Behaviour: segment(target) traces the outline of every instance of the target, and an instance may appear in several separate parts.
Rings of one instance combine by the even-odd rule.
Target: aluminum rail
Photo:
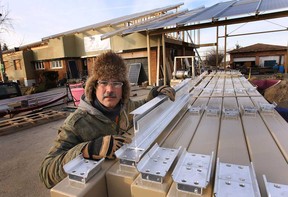
[[[217,145],[218,141],[220,117],[222,101],[222,98],[211,98],[208,103],[206,108],[203,112],[202,118],[199,120],[199,124],[192,119],[187,119],[183,118],[183,120],[179,126],[179,128],[185,129],[184,124],[188,128],[185,133],[192,133],[193,135],[189,140],[185,139],[188,138],[187,134],[183,136],[181,140],[179,138],[177,146],[183,142],[188,141],[189,143],[187,151],[201,154],[208,155],[212,152],[217,152]],[[169,192],[167,196],[171,197],[176,196],[180,196],[186,194],[184,193],[180,191],[176,188],[176,183],[173,183]],[[210,182],[203,192],[203,196],[212,196],[212,185]],[[220,106],[219,113],[215,113],[211,114],[208,109],[215,108]],[[214,159],[213,157],[212,172],[213,172],[215,167],[214,166]],[[194,114],[188,113],[195,119],[197,116]],[[197,123],[197,126],[194,132],[193,125]],[[198,196],[198,195],[191,193],[189,196]]]
[[[247,146],[245,138],[245,135],[243,135],[243,128],[241,124],[241,117],[240,119],[241,114],[239,113],[238,112],[237,117],[231,117],[226,115],[226,116],[222,115],[222,119],[229,120],[232,124],[230,122],[230,125],[232,125],[230,130],[235,130],[234,126],[233,128],[233,122],[237,121],[240,126],[238,130],[236,125],[236,130],[240,137],[241,136],[243,136],[239,139],[242,139],[242,144],[240,141],[239,143],[241,147],[245,150],[243,154],[241,150],[242,149],[237,149],[237,145],[236,147],[234,147],[234,143],[232,143],[224,150],[220,151],[221,153],[225,153],[225,151],[229,154],[231,154],[226,157],[229,158],[233,158],[230,160],[234,160],[237,162],[231,162],[236,164],[234,165],[240,165],[237,163],[242,163],[237,161],[243,160],[242,161],[244,164],[249,165],[250,161],[249,155],[248,153]],[[145,188],[150,191],[143,190],[141,191],[146,191],[145,195],[146,194],[150,193],[150,194],[154,192],[156,186],[154,187],[147,187],[149,186],[142,184],[142,190],[145,186]],[[177,196],[177,192],[172,192],[176,190],[172,188],[176,187],[174,183],[173,183],[169,192],[167,196]],[[182,128],[184,133],[187,133],[188,130],[183,127],[186,115],[182,118],[181,124],[182,126],[178,128]],[[234,98],[232,103],[234,103],[232,106],[239,110],[239,106],[237,104],[236,98]],[[191,144],[194,142],[194,139],[199,130],[200,124],[198,125],[196,133],[192,135],[193,137]],[[176,139],[174,133],[177,132],[178,124],[177,126],[172,133],[174,141]],[[234,140],[231,140],[237,142],[238,140],[238,136],[236,135],[233,137],[233,135],[230,135]],[[204,192],[204,196],[211,196],[211,191],[207,191],[209,192]],[[141,185],[141,183],[138,179],[136,182],[137,184],[133,183],[132,186],[136,187],[135,185],[139,184]],[[203,152],[203,146],[199,145],[197,150],[202,150]],[[229,130],[225,129],[223,130],[227,130],[226,134],[223,136],[229,136]],[[134,188],[133,192],[134,191],[136,196],[141,196],[139,193],[138,194]],[[257,186],[255,189],[255,186],[252,192],[257,193]],[[249,114],[249,110],[245,107],[246,112],[245,115]],[[216,116],[212,116],[210,115],[206,117],[213,118],[218,117]],[[229,147],[233,147],[235,151],[230,151]],[[169,139],[165,140],[165,144],[168,143]],[[138,193],[141,189],[140,185],[138,188]],[[207,133],[205,137],[209,136],[210,133]],[[238,154],[242,154],[245,156],[243,157],[242,157]],[[204,140],[197,140],[203,143]],[[205,117],[207,116],[202,116],[202,120]],[[163,196],[163,192],[165,193],[166,192],[162,190],[162,194]],[[189,194],[189,196],[193,196],[195,195]],[[220,129],[221,133],[223,134],[222,130]],[[183,139],[188,136],[186,135],[184,137]],[[177,140],[177,141],[182,142],[181,140]],[[197,99],[194,103],[194,105],[197,101]],[[193,110],[193,112],[196,112],[196,110]],[[232,139],[228,137],[227,139],[229,141],[228,139]],[[198,113],[194,113],[193,113],[194,115]],[[191,126],[195,124],[194,122]],[[224,123],[221,123],[221,127],[222,125]],[[170,143],[172,141],[172,137],[171,139]],[[241,158],[236,158],[239,156]],[[226,101],[222,102],[225,103],[228,101],[224,102]],[[232,132],[235,134],[235,131]],[[222,83],[223,85],[223,81],[222,79]],[[228,98],[229,104],[230,102]],[[193,134],[193,130],[192,128],[192,132]],[[220,81],[219,86],[221,83]],[[214,141],[217,141],[217,137],[216,140]],[[197,90],[197,88],[194,89]],[[174,145],[178,146],[175,144],[174,144]],[[144,193],[142,196],[144,195],[145,197]],[[207,121],[206,124],[207,126]],[[183,195],[185,194],[180,194]]]
[[[207,105],[200,121],[195,131],[193,128],[195,123],[191,118],[190,120],[191,124],[183,122],[186,121],[185,115],[181,122],[181,126],[178,126],[182,129],[187,131],[183,133],[193,133],[193,135],[190,140],[191,141],[189,146],[188,151],[193,152],[204,154],[209,154],[214,151],[217,152],[220,125],[222,104],[223,97],[211,97]],[[182,192],[177,189],[175,183],[173,183],[170,190],[169,189],[168,197],[179,196],[200,196],[192,193],[187,194],[187,192]],[[215,76],[215,77],[211,79],[209,83],[206,87],[210,87],[214,86],[218,84],[218,88],[223,88],[224,82],[223,76]],[[209,184],[203,192],[203,196],[212,196],[213,192],[212,184]],[[186,138],[188,138],[187,134],[186,134],[181,141],[179,140],[178,146],[180,142],[187,141]],[[222,78],[219,83],[217,82],[219,77],[223,77]],[[206,96],[206,92],[204,95],[205,88],[202,93],[202,96]],[[215,167],[213,163],[212,170],[213,172]],[[184,125],[188,125],[186,127],[191,129],[185,129]],[[196,103],[200,97],[194,102]],[[215,163],[215,161],[212,162]]]
[[[119,193],[115,192],[115,185],[127,196],[136,195],[134,196],[141,195],[145,196],[148,192],[150,196],[155,193],[156,196],[162,195],[166,195],[172,183],[171,175],[166,176],[163,180],[162,184],[159,189],[159,183],[148,182],[140,176],[131,167],[129,168],[123,165],[117,163],[106,173],[106,178],[108,182],[108,191],[110,197],[115,197],[119,195]],[[187,147],[189,144],[189,136],[184,137],[184,139],[188,139],[188,141],[183,143],[179,146],[177,143],[177,138],[182,135],[182,132],[188,129],[192,120],[188,121],[187,129],[184,128],[180,129],[174,128],[173,124],[174,125],[182,125],[184,124],[171,123],[173,130],[168,137],[158,142],[164,147],[175,148],[182,146]],[[190,83],[189,90],[191,90],[190,95],[189,106],[195,104],[195,99],[192,95],[201,93],[201,89],[195,89],[193,85],[201,86],[205,87],[209,81],[210,81],[211,77],[205,77],[201,76],[192,80],[190,79]],[[186,111],[180,112],[179,117],[182,117],[181,113],[185,113],[184,117],[185,115],[196,119],[192,121],[197,123],[197,119],[200,120],[199,114],[190,113],[186,113],[187,109]],[[195,105],[201,105],[198,101]],[[185,118],[181,118],[181,122],[182,120]],[[197,124],[195,128],[196,130]]]
[[[259,107],[257,113],[253,115],[244,113],[241,117],[244,131],[251,160],[253,162],[256,172],[257,178],[261,193],[264,197],[266,194],[265,185],[262,177],[264,173],[272,182],[287,184],[288,182],[288,166],[282,151],[279,147],[281,147],[273,137],[267,126],[261,117],[259,113],[260,110]],[[239,105],[255,107],[258,102],[253,103],[252,101],[257,101],[261,97],[247,97],[245,98],[237,98]],[[287,136],[287,129],[281,134],[279,134],[278,139]],[[276,121],[272,124],[278,124]]]
[[[288,125],[287,123],[279,113],[273,108],[271,111],[267,110],[262,110],[260,107],[260,103],[269,105],[269,103],[262,97],[258,98],[254,97],[250,97],[255,107],[259,108],[259,112],[262,119],[266,125],[274,139],[283,155],[285,157],[287,164],[288,162],[288,145],[287,141],[288,137]]]
[[[120,164],[120,162],[117,162],[107,171],[106,176],[108,191],[110,197],[115,197],[119,196],[119,192],[117,192],[117,188],[122,191],[123,196],[131,196],[131,192],[132,184],[138,181],[140,186],[144,185],[146,184],[145,179],[143,181],[142,179],[136,167]],[[164,135],[162,132],[160,140],[156,139],[158,143],[163,145],[163,147],[172,148],[176,146],[168,146],[162,143],[170,140],[171,133],[169,134],[170,129],[172,130],[181,118],[188,108],[182,109],[175,119],[170,124],[165,130]],[[205,75],[203,74],[193,79],[188,79],[183,82],[188,84],[188,89],[191,95],[194,90],[194,86],[198,84],[203,81]],[[163,178],[162,183],[163,181],[161,188],[165,188],[169,189],[168,185],[170,185],[172,180],[170,175],[166,176],[168,177]],[[160,185],[156,183],[153,184],[151,181],[148,181],[150,186],[154,186],[156,184],[157,188]],[[194,100],[190,95],[191,99],[187,102],[189,107]],[[169,135],[167,139],[167,132]],[[176,86],[175,90],[178,87]]]
[[[121,164],[126,165],[135,166],[140,159],[143,155],[162,132],[181,110],[188,107],[189,95],[188,82],[184,81],[181,85],[176,87],[176,98],[174,102],[170,101],[167,96],[161,95],[157,97],[151,101],[130,113],[135,114],[133,119],[134,125],[135,135],[132,139],[131,143],[123,146],[115,153]]]
[[[200,111],[200,113],[195,112],[194,110],[190,111],[193,107],[201,106],[203,103],[205,106],[208,100],[209,99],[206,98],[202,99],[196,99],[191,105],[191,106],[184,116],[181,119],[181,125],[180,123],[174,128],[172,133],[164,141],[162,146],[165,147],[176,148],[182,146],[183,148],[188,147],[194,131],[197,129],[198,122],[200,122],[203,111]],[[148,195],[151,196],[166,196],[172,183],[174,184],[171,176],[167,176],[162,185],[157,184],[149,183],[141,178],[141,176],[138,176],[131,185],[131,196],[143,197]],[[198,86],[205,87],[209,82],[211,78],[210,77],[204,78]],[[197,94],[201,94],[202,89],[196,87],[191,91],[192,95]]]

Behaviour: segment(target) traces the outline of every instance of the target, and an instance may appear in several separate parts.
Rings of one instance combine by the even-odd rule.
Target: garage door
[[[244,57],[242,58],[234,58],[233,61],[236,62],[243,62],[252,61],[256,61],[256,58],[254,57]]]

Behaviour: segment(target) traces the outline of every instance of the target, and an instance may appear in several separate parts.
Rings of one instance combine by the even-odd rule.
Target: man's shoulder
[[[71,124],[73,125],[81,119],[86,117],[88,113],[86,111],[79,109],[76,110],[76,111],[72,113],[66,118],[65,123],[67,124]]]

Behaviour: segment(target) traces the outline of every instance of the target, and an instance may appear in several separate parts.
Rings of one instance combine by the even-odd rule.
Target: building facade
[[[262,44],[258,43],[258,44],[251,45],[246,47],[242,47],[228,52],[230,55],[230,62],[231,68],[243,70],[241,71],[246,72],[250,68],[258,68],[264,71],[264,70],[269,71],[270,69],[273,73],[272,68],[275,64],[282,65],[286,65],[287,57],[287,47],[274,45]]]
[[[130,34],[125,36],[114,35],[102,40],[101,36],[114,32],[120,29],[127,28],[132,24],[136,24],[144,20],[148,20],[163,13],[162,9],[156,11],[146,12],[142,15],[137,13],[131,20],[123,20],[123,17],[103,22],[66,32],[53,35],[43,38],[41,42],[34,43],[20,47],[16,49],[5,51],[3,53],[5,72],[9,80],[16,81],[26,86],[30,86],[34,83],[40,83],[44,79],[43,75],[57,75],[57,80],[68,79],[77,79],[89,76],[93,68],[93,64],[98,55],[104,51],[111,50],[121,55],[124,59],[128,66],[133,63],[141,63],[142,67],[142,71],[139,83],[143,81],[149,81],[152,85],[156,83],[159,78],[163,78],[163,69],[162,65],[166,65],[167,69],[168,80],[170,80],[173,69],[173,57],[175,54],[180,55],[194,55],[194,45],[184,41],[177,36],[165,34],[164,40],[161,35],[147,36],[146,32],[139,32]],[[163,44],[165,51],[165,64],[163,64]],[[161,67],[159,75],[157,77],[157,66]],[[170,9],[175,9],[172,5]]]

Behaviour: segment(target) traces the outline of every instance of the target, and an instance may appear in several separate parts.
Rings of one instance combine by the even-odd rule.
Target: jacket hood
[[[122,98],[121,100],[122,104],[126,104],[128,102],[130,95],[130,84],[128,78],[127,66],[126,66],[122,57],[111,51],[107,51],[109,52],[104,53],[97,57],[94,63],[91,76],[90,76],[86,82],[85,87],[85,93],[86,99],[90,102],[94,100],[97,83],[98,80],[104,80],[115,79],[120,81],[123,82],[122,91]]]

